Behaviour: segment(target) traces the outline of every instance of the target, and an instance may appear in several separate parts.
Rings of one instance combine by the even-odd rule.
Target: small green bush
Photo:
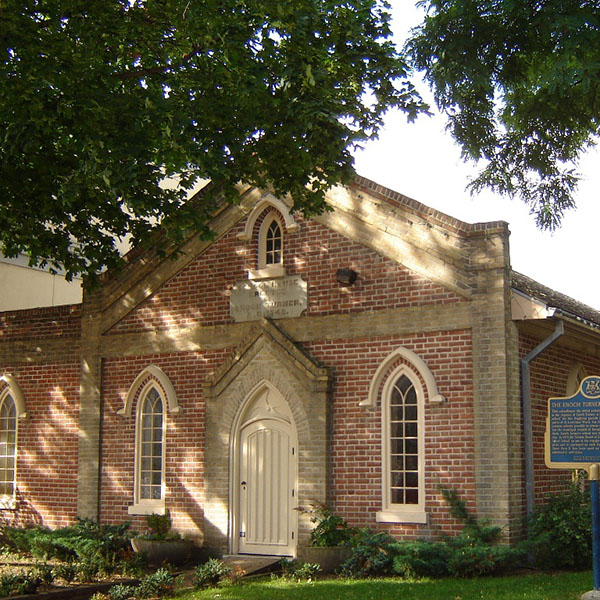
[[[143,578],[139,585],[136,587],[134,597],[139,600],[158,597],[159,598],[172,595],[174,584],[174,579],[171,573],[166,568],[162,568]]]
[[[222,560],[213,558],[203,564],[196,567],[194,574],[194,582],[197,587],[208,587],[216,585],[231,572],[231,568],[226,565]]]
[[[127,600],[135,597],[136,586],[123,584],[116,584],[109,589],[108,595],[109,600]]]
[[[141,537],[152,540],[177,540],[182,538],[179,533],[171,531],[172,521],[168,512],[164,513],[162,515],[154,513],[146,517],[146,521],[149,529],[150,530]]]
[[[490,545],[479,542],[470,544],[461,545],[453,544],[452,552],[448,560],[447,567],[449,574],[456,577],[473,577],[486,575],[499,574],[514,568],[522,564],[526,556],[526,552],[522,546],[513,547],[502,545]]]
[[[55,578],[61,579],[66,582],[70,583],[74,581],[77,575],[77,569],[74,563],[64,563],[56,565],[53,569]]]
[[[15,573],[6,573],[0,575],[0,597],[31,594],[36,593],[43,580],[37,575],[31,571],[19,574]]]
[[[36,576],[40,578],[41,582],[47,585],[52,584],[55,578],[55,572],[52,566],[48,564],[44,563],[38,563],[33,567],[32,573]]]
[[[592,541],[589,490],[578,485],[572,485],[569,490],[563,493],[550,495],[544,504],[536,510],[529,523],[529,538],[537,566],[546,569],[586,569],[591,568],[592,560]]]
[[[391,573],[394,554],[395,539],[385,532],[374,532],[367,528],[356,531],[351,541],[352,549],[352,556],[340,566],[341,574],[348,577],[359,577],[378,576]]]
[[[302,581],[311,582],[321,570],[321,566],[315,563],[311,563],[293,560],[282,559],[280,563],[282,570],[282,577],[285,579],[290,579],[298,582]]]
[[[398,543],[390,547],[393,554],[393,571],[397,574],[406,578],[419,577],[441,577],[449,575],[448,562],[452,553],[451,547],[445,542],[437,542],[421,540]]]
[[[316,547],[333,547],[350,545],[352,538],[355,534],[356,530],[349,527],[345,520],[341,517],[333,514],[327,505],[318,501],[314,501],[309,507],[299,507],[299,510],[304,513],[310,515],[310,521],[316,525],[310,533],[309,545]]]

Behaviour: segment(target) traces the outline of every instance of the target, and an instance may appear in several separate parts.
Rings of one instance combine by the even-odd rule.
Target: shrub
[[[388,574],[391,572],[394,553],[393,548],[397,542],[389,534],[381,532],[376,533],[367,528],[355,532],[351,542],[352,546],[352,554],[350,558],[341,565],[340,571],[344,576],[353,577],[362,577]]]
[[[216,585],[225,577],[230,573],[231,569],[221,559],[210,559],[205,563],[196,567],[194,574],[195,585],[199,587],[207,587]]]
[[[55,578],[61,579],[66,582],[69,583],[75,580],[77,573],[77,569],[74,563],[63,563],[62,564],[56,565],[53,569]]]
[[[445,536],[439,541],[424,541],[398,542],[387,548],[393,556],[393,569],[395,573],[407,577],[438,577],[450,575],[457,577],[469,577],[494,574],[516,567],[523,562],[526,556],[526,551],[523,545],[512,547],[498,544],[501,534],[501,528],[489,524],[484,520],[476,520],[468,510],[465,502],[460,498],[455,490],[441,488],[441,492],[449,505],[451,514],[464,523],[463,531],[455,537]]]
[[[118,525],[100,525],[89,519],[79,519],[73,525],[52,531],[45,527],[38,526],[25,529],[3,527],[2,536],[5,542],[17,550],[42,560],[55,559],[69,562],[93,557],[107,565],[115,565],[129,546],[130,535],[128,522]]]
[[[300,506],[298,510],[304,513],[310,515],[311,522],[316,524],[311,532],[309,542],[311,546],[320,547],[345,546],[350,544],[352,538],[356,531],[348,526],[346,522],[342,517],[334,515],[330,509],[323,503],[316,501],[307,508]]]
[[[127,600],[134,597],[136,588],[136,586],[123,584],[116,584],[109,589],[108,596],[109,600]]]
[[[406,577],[441,577],[449,575],[448,562],[452,551],[449,545],[444,542],[435,542],[420,540],[410,542],[406,542],[394,544],[391,548],[393,555],[393,571],[399,575]]]
[[[289,579],[296,581],[304,581],[311,582],[321,570],[321,566],[319,564],[304,562],[293,560],[282,559],[280,563],[282,570],[282,578]]]
[[[32,573],[40,579],[43,584],[49,585],[53,583],[55,576],[54,570],[51,565],[44,563],[38,563],[33,567]]]
[[[527,553],[522,546],[514,547],[499,545],[489,545],[479,542],[464,545],[453,544],[451,553],[448,560],[447,567],[449,574],[456,577],[470,577],[497,574],[515,567],[522,563]]]
[[[176,532],[171,531],[172,521],[168,512],[164,513],[166,514],[161,515],[154,513],[146,517],[146,521],[149,529],[150,530],[141,537],[152,540],[176,540],[181,539],[181,536]]]
[[[591,523],[589,490],[582,488],[578,485],[572,485],[569,490],[564,493],[549,496],[544,504],[536,510],[530,521],[529,530],[529,536],[537,567],[548,569],[586,569],[591,568],[592,558]]]
[[[143,578],[139,585],[135,589],[134,597],[137,599],[144,599],[157,597],[160,598],[173,594],[174,580],[172,574],[166,569],[162,568]]]
[[[0,574],[0,597],[31,594],[35,593],[43,581],[33,572],[26,572],[20,574],[12,573]]]

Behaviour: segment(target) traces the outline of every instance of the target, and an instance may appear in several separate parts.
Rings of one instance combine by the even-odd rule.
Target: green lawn
[[[281,599],[298,600],[570,600],[579,600],[582,593],[593,588],[592,572],[580,573],[538,574],[505,577],[492,577],[473,579],[452,579],[409,581],[398,579],[351,580],[335,579],[322,580],[312,583],[299,583],[288,581],[263,579],[230,586],[183,592],[177,595],[178,600],[277,600]]]

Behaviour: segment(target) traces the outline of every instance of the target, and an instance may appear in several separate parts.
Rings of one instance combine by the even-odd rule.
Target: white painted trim
[[[143,381],[148,377],[154,378],[160,385],[166,396],[168,410],[169,414],[178,415],[183,411],[179,404],[175,390],[167,375],[158,367],[151,364],[141,371],[135,379],[129,388],[123,408],[116,413],[125,417],[131,417],[133,403]]]
[[[19,419],[27,417],[23,395],[20,387],[15,379],[10,375],[4,374],[0,379],[8,385],[4,389],[0,391],[0,407],[9,395],[14,404],[16,416],[14,434],[15,438],[14,447],[13,486],[13,490],[12,494],[4,494],[0,495],[0,510],[13,510],[17,507],[16,502],[16,496],[18,477],[19,435]]]
[[[155,381],[151,379],[144,386],[139,394],[136,409],[135,441],[134,460],[134,504],[128,507],[128,514],[164,514],[166,490],[166,420],[165,399],[163,391],[157,386]],[[142,442],[141,435],[141,425],[143,401],[151,390],[155,388],[161,399],[163,407],[162,416],[162,433],[161,440],[162,444],[161,453],[161,499],[140,499],[141,451]]]
[[[248,218],[243,232],[238,234],[238,238],[242,240],[248,241],[252,239],[253,231],[256,221],[262,212],[269,206],[275,208],[283,217],[285,226],[285,230],[289,233],[297,232],[299,229],[299,225],[290,213],[289,207],[285,203],[268,192],[261,199],[251,212]]]
[[[416,372],[404,364],[400,364],[388,377],[382,393],[381,419],[382,423],[381,431],[382,435],[382,510],[380,515],[390,517],[394,514],[404,520],[396,522],[413,522],[417,523],[421,521],[408,521],[409,517],[415,520],[420,515],[425,514],[425,442],[424,395],[420,381]],[[390,463],[390,449],[391,431],[389,413],[389,401],[395,384],[401,376],[406,376],[413,384],[417,398],[418,456],[418,488],[419,504],[391,504]]]
[[[399,347],[390,353],[382,362],[377,369],[371,381],[367,399],[361,401],[358,406],[373,408],[377,405],[378,392],[384,377],[387,373],[389,369],[398,358],[403,358],[414,366],[416,370],[422,377],[425,383],[430,404],[440,404],[446,401],[445,397],[439,394],[436,382],[429,368],[423,359],[409,349],[403,347]]]
[[[0,381],[4,381],[8,385],[15,404],[17,414],[17,418],[25,418],[28,416],[24,397],[21,389],[15,378],[9,374],[5,374],[0,377]]]

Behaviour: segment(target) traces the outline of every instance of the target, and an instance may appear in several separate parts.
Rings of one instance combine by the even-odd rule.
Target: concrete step
[[[250,555],[225,555],[222,559],[225,564],[233,568],[242,570],[245,575],[252,575],[271,572],[277,570],[279,566],[278,564],[282,557],[278,556]]]

